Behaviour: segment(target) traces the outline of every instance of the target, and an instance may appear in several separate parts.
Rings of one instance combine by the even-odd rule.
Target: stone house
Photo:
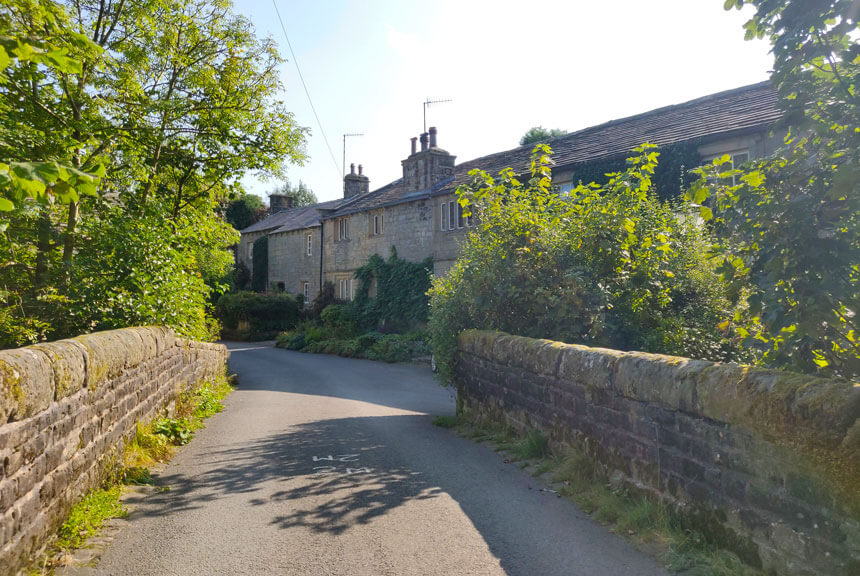
[[[315,298],[324,282],[333,282],[337,298],[352,299],[358,286],[353,273],[375,253],[387,258],[393,246],[400,257],[412,261],[433,258],[435,275],[445,274],[457,259],[459,248],[472,224],[456,202],[455,189],[469,181],[468,172],[477,167],[495,175],[506,166],[527,174],[532,146],[525,146],[456,164],[456,157],[438,146],[436,127],[411,140],[410,154],[402,161],[402,178],[371,191],[361,166],[344,177],[343,198],[307,207],[293,208],[284,205],[279,197],[273,197],[271,216],[242,231],[237,259],[250,267],[253,241],[268,234],[268,287],[305,295],[306,302]],[[591,127],[548,141],[553,151],[553,182],[562,193],[590,174],[587,168],[618,160],[622,164],[633,148],[647,141],[660,147],[685,146],[690,164],[676,167],[677,182],[684,170],[728,153],[737,167],[748,160],[773,154],[782,142],[784,133],[773,128],[782,115],[777,105],[777,95],[767,81]]]

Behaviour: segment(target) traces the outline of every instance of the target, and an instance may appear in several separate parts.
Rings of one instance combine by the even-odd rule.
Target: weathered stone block
[[[54,373],[49,359],[43,352],[29,348],[0,351],[0,422],[19,420],[33,416],[49,406],[54,396]]]
[[[54,384],[55,390],[54,399],[59,400],[75,393],[84,386],[86,379],[86,350],[80,343],[70,340],[65,340],[56,342],[42,343],[31,347],[32,349],[39,350],[46,354],[50,360],[54,375]]]

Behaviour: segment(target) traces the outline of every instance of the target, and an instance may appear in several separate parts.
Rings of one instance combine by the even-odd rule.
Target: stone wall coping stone
[[[541,340],[490,331],[468,330],[459,335],[459,346],[462,351],[485,359],[582,385],[587,389],[603,389],[626,398],[653,403],[676,410],[749,429],[768,439],[777,440],[810,450],[835,449],[851,454],[860,462],[860,387],[849,382],[787,372],[640,352],[628,352]]]

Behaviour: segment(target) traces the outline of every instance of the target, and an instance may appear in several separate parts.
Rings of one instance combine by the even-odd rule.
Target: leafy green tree
[[[249,169],[282,178],[285,161],[301,162],[304,133],[281,103],[277,67],[282,62],[271,40],[258,40],[247,20],[233,14],[229,0],[144,0],[110,3],[93,0],[68,0],[64,5],[48,0],[9,0],[0,7],[0,195],[5,233],[0,245],[6,265],[0,266],[0,282],[9,305],[0,316],[1,339],[9,345],[113,325],[112,310],[117,322],[166,322],[189,336],[205,337],[208,333],[206,298],[230,265],[228,247],[236,241],[235,231],[220,218],[222,202],[239,192],[238,178]],[[113,262],[112,246],[139,244],[145,259],[128,254],[130,268],[112,264],[99,270],[98,261]],[[173,286],[163,292],[191,290],[187,298],[150,298],[156,286]],[[136,221],[147,222],[147,234],[137,235]]]
[[[225,217],[228,223],[232,225],[235,229],[240,231],[265,218],[267,214],[266,208],[261,198],[254,194],[242,194],[239,197],[228,202],[225,212]]]
[[[298,184],[294,186],[287,180],[283,185],[275,189],[271,194],[276,194],[289,196],[293,198],[292,205],[295,207],[312,205],[318,203],[317,196],[303,181],[299,180]]]
[[[613,174],[605,185],[579,185],[566,197],[552,191],[549,147],[539,144],[533,153],[530,178],[525,182],[511,169],[504,169],[496,178],[482,171],[473,171],[474,184],[458,191],[462,205],[475,207],[477,224],[452,271],[433,281],[429,329],[442,378],[450,378],[457,333],[466,328],[497,329],[521,335],[628,350],[641,350],[717,360],[738,359],[740,353],[717,329],[718,322],[729,312],[729,305],[707,252],[711,244],[706,230],[686,215],[689,208],[659,201],[651,182],[658,156],[651,146],[639,147],[624,172]]]
[[[535,145],[535,144],[544,143],[551,139],[564,135],[568,133],[566,130],[558,129],[546,129],[541,126],[537,126],[529,129],[521,138],[519,142],[520,146]]]
[[[769,37],[775,59],[773,79],[791,129],[779,156],[753,162],[743,170],[724,171],[725,157],[700,171],[702,179],[687,193],[723,238],[723,275],[733,283],[735,300],[746,306],[722,325],[760,354],[762,363],[856,379],[860,374],[860,335],[856,315],[860,308],[860,198],[856,185],[860,178],[860,116],[856,89],[860,75],[860,48],[856,41],[858,33],[858,2],[847,0],[783,1],[761,0],[727,0],[726,9],[751,4],[757,11],[746,24],[747,38]]]

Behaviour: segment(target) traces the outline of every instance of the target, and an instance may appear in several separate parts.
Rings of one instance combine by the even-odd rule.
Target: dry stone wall
[[[496,332],[469,331],[460,335],[457,383],[462,409],[469,417],[502,419],[519,429],[537,428],[546,432],[555,445],[578,445],[612,479],[635,490],[647,492],[677,506],[687,520],[721,540],[748,562],[785,575],[860,575],[860,386],[801,375],[650,354],[608,350],[512,336]]]
[[[223,374],[227,353],[225,346],[179,339],[169,329],[158,327],[139,327],[95,333],[71,339],[0,352],[0,574],[14,574],[64,521],[70,509],[85,493],[101,484],[109,467],[118,461],[123,442],[133,434],[137,423],[148,421],[171,406],[180,391],[199,381],[212,379]]]

